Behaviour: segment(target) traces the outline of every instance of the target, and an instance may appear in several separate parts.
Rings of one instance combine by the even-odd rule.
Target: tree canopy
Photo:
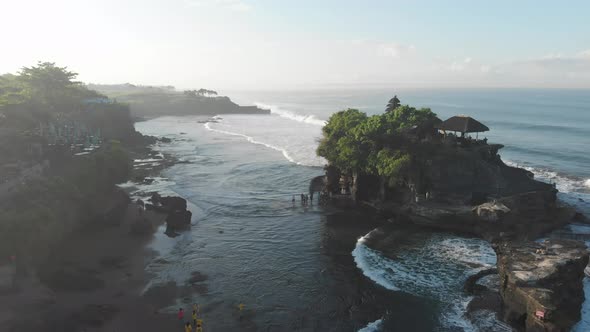
[[[379,115],[368,116],[356,109],[350,109],[333,114],[323,128],[323,135],[317,150],[317,154],[327,159],[331,165],[335,166],[344,171],[362,172],[369,174],[376,174],[385,178],[392,184],[400,180],[400,174],[410,166],[413,152],[410,148],[411,141],[406,134],[407,130],[424,124],[432,123],[437,116],[428,108],[417,109],[407,105],[398,105],[395,109]]]
[[[80,83],[76,81],[77,73],[71,72],[65,67],[59,67],[51,62],[39,62],[37,66],[23,67],[17,75],[7,74],[0,76],[0,113],[24,125],[34,118],[47,118],[56,113],[69,113],[77,110],[84,99],[102,96],[95,91],[90,90]]]
[[[191,97],[195,97],[200,96],[200,97],[207,96],[215,96],[219,93],[215,92],[217,91],[205,89],[202,88],[198,90],[187,90],[183,91],[184,95]]]

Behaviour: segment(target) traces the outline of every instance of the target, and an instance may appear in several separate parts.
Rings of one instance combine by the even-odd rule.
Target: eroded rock
[[[500,284],[500,292],[503,303],[504,319],[518,328],[523,328],[527,331],[568,331],[580,318],[580,311],[584,298],[583,286],[584,270],[588,262],[588,252],[584,244],[578,241],[553,239],[542,242],[504,243],[496,246]]]

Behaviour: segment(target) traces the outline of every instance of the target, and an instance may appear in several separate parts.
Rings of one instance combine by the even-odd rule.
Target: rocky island
[[[498,152],[504,146],[490,143],[477,135],[490,129],[471,117],[460,115],[442,121],[429,108],[417,109],[403,104],[395,97],[390,101],[384,114],[369,116],[355,109],[350,109],[333,114],[323,129],[323,134],[317,153],[328,160],[324,176],[313,179],[310,185],[310,194],[320,192],[320,201],[339,205],[369,207],[393,222],[477,236],[492,242],[496,247],[501,285],[500,293],[504,309],[503,318],[516,327],[532,331],[542,330],[561,331],[570,327],[578,320],[583,298],[582,278],[589,257],[584,244],[573,241],[540,243],[529,242],[552,230],[571,222],[574,217],[579,215],[574,209],[558,202],[554,185],[535,180],[531,172],[504,164]],[[546,313],[543,318],[535,317],[536,311]]]

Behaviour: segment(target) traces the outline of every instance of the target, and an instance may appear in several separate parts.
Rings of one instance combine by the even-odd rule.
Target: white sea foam
[[[359,239],[352,253],[355,262],[364,275],[378,284],[392,291],[401,291],[418,296],[434,299],[444,304],[440,316],[440,321],[443,326],[453,329],[459,328],[465,331],[473,331],[479,328],[463,315],[472,297],[463,295],[461,291],[463,282],[468,275],[484,268],[494,266],[496,259],[495,254],[489,245],[483,240],[455,237],[449,235],[437,234],[422,238],[415,238],[411,247],[404,247],[395,254],[396,259],[391,259],[385,256],[380,252],[367,246],[367,240],[378,231],[374,230]]]
[[[392,280],[388,278],[390,274],[388,271],[393,267],[394,262],[385,257],[381,256],[379,252],[370,248],[365,245],[366,239],[370,236],[371,232],[361,237],[357,241],[355,248],[352,253],[355,262],[358,268],[362,271],[364,275],[378,284],[390,290],[400,290],[395,285]]]
[[[379,331],[382,324],[382,319],[379,319],[375,321],[368,324],[367,325],[367,326],[357,331],[360,332],[375,332]]]
[[[510,166],[523,168],[533,173],[535,177],[535,179],[546,182],[555,183],[556,187],[559,191],[558,198],[564,202],[574,206],[582,212],[585,213],[590,213],[590,194],[588,191],[590,183],[590,179],[578,179],[560,174],[552,170],[541,168],[528,166],[509,161],[505,161],[506,164]]]
[[[213,128],[212,129],[209,122],[204,124],[204,127],[208,130],[228,135],[241,137],[246,139],[249,142],[255,144],[264,146],[280,152],[282,153],[285,158],[291,162],[300,165],[304,165],[297,161],[290,156],[287,150],[270,144],[258,141],[251,137],[244,134],[227,131]]]
[[[150,159],[134,159],[134,163],[142,163],[157,162],[161,162],[164,160],[162,159],[148,158]]]
[[[577,179],[559,174],[555,171],[538,167],[533,167],[520,164],[510,161],[505,161],[506,164],[513,167],[517,167],[522,168],[531,172],[534,174],[536,179],[547,182],[555,183],[558,190],[562,192],[567,193],[582,189],[585,187],[590,187],[590,179],[583,180]]]
[[[255,105],[262,109],[266,109],[270,110],[271,114],[275,114],[279,116],[303,123],[306,123],[323,127],[326,123],[326,121],[319,119],[314,115],[303,115],[287,110],[285,110],[275,105],[270,105],[257,102],[256,101]]]

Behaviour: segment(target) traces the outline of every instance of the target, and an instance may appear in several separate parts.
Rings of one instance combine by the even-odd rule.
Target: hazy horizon
[[[173,85],[179,89],[201,87],[224,90],[339,88],[590,88],[590,28],[583,13],[590,12],[590,2],[572,1],[565,5],[547,1],[497,2],[486,4],[458,1],[451,5],[428,1],[417,3],[374,1],[365,4],[354,1],[292,2],[256,0],[195,0],[102,2],[59,0],[51,2],[26,0],[6,4],[0,27],[7,32],[4,43],[9,51],[1,54],[0,73],[16,73],[21,67],[34,65],[39,61],[54,62],[80,74],[79,80],[87,83],[108,84]]]

